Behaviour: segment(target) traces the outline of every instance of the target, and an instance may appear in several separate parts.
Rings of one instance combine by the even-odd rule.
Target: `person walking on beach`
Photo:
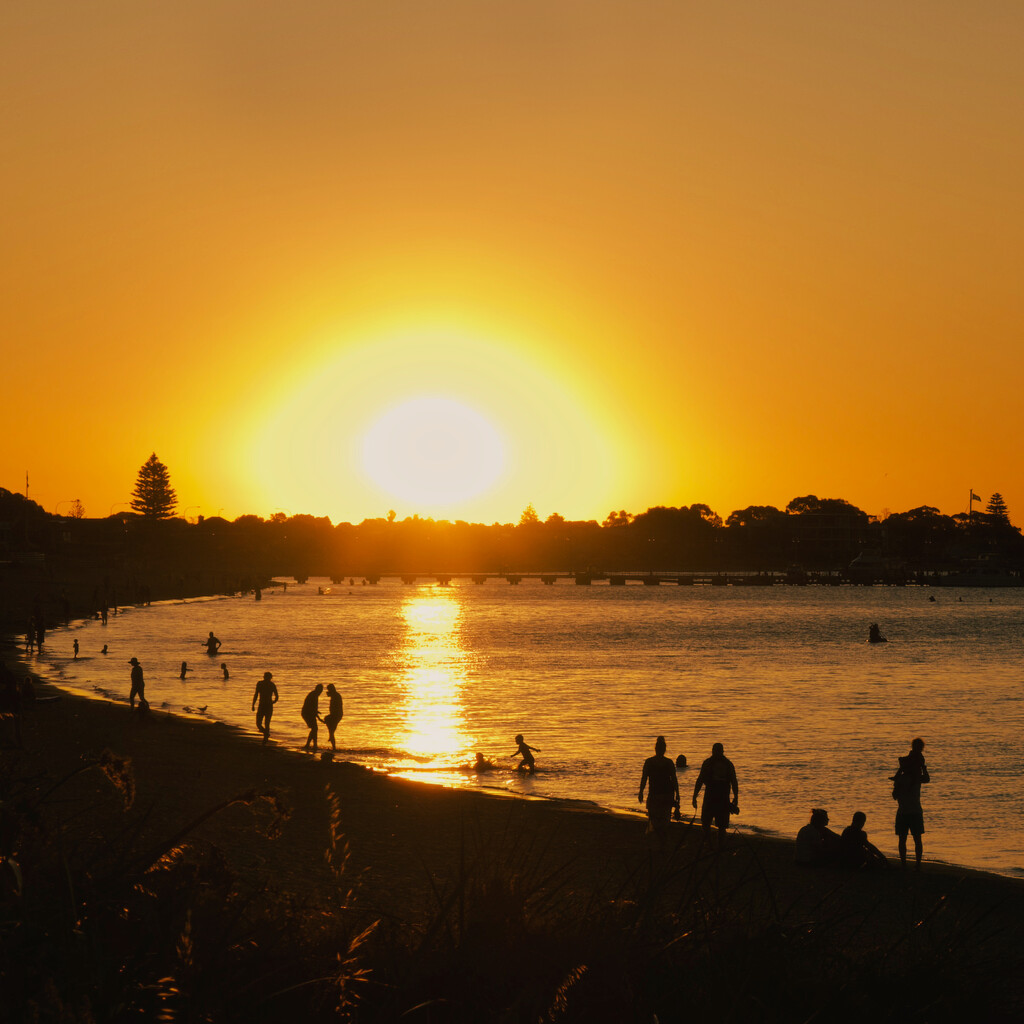
[[[206,640],[201,642],[206,646],[208,655],[212,657],[217,654],[221,646],[221,641],[210,631]]]
[[[132,665],[131,674],[131,686],[129,698],[130,706],[134,710],[136,696],[138,697],[140,710],[144,710],[149,707],[144,695],[145,685],[142,667],[136,657],[132,657],[128,662]]]
[[[317,684],[306,696],[301,709],[301,717],[309,729],[309,733],[303,749],[309,752],[311,745],[314,754],[317,750],[318,720],[322,721],[318,708],[319,698],[324,689],[323,684]]]
[[[535,752],[541,752],[539,748],[533,748],[526,744],[522,734],[517,734],[514,741],[518,744],[517,749],[510,757],[522,756],[522,759],[516,770],[533,772],[535,769],[535,759],[532,754]]]
[[[272,680],[272,673],[267,671],[256,685],[252,702],[252,709],[256,711],[256,727],[263,735],[263,744],[267,744],[269,737],[270,724],[274,705],[280,699],[276,686]]]
[[[923,852],[922,836],[924,832],[923,813],[920,797],[921,785],[931,781],[923,756],[924,740],[918,737],[912,740],[910,752],[905,756],[899,758],[899,767],[895,775],[891,777],[893,784],[892,797],[898,804],[895,820],[895,832],[898,837],[898,848],[901,865],[905,870],[907,861],[907,836],[909,831],[914,837],[916,870],[920,871]]]
[[[709,837],[712,822],[719,828],[719,847],[723,844],[731,813],[738,813],[738,784],[734,764],[725,757],[723,743],[714,743],[710,757],[704,761],[694,787],[692,805],[697,809],[697,798],[703,786],[705,791],[701,811],[701,819],[704,838]]]
[[[648,834],[654,833],[663,844],[666,838],[673,808],[677,808],[679,803],[678,781],[674,764],[665,754],[667,746],[663,736],[658,736],[655,743],[655,754],[644,761],[638,794],[638,802],[643,802],[645,787],[649,788],[646,805],[648,818]]]
[[[336,750],[335,729],[343,717],[343,701],[334,684],[330,683],[326,688],[329,702],[328,713],[323,720],[328,729],[330,742],[332,750]]]

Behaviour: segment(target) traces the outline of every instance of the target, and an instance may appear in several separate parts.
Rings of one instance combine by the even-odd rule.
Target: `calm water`
[[[738,826],[793,836],[815,805],[829,808],[833,826],[843,827],[857,808],[868,814],[867,832],[885,852],[895,852],[889,777],[913,736],[923,735],[933,782],[924,789],[926,857],[1024,875],[1024,813],[1020,790],[1024,717],[1021,657],[1024,590],[878,588],[577,587],[568,582],[437,586],[338,586],[315,579],[281,593],[156,606],[54,632],[35,667],[68,688],[127,697],[131,655],[145,667],[148,698],[156,709],[206,708],[207,715],[255,732],[251,701],[255,681],[269,668],[282,695],[271,725],[273,741],[298,748],[306,736],[298,711],[304,695],[318,682],[335,682],[346,701],[338,738],[341,757],[411,777],[635,809],[640,767],[658,733],[666,735],[670,756],[685,752],[692,768],[679,776],[686,808],[700,762],[719,739],[736,765],[741,787]],[[511,771],[516,732],[541,751],[533,778]],[[478,779],[462,770],[480,750],[503,769]],[[218,658],[208,658],[200,642],[211,628],[225,643]],[[878,621],[890,643],[866,644],[868,623]],[[70,661],[73,638],[79,638],[83,658]],[[192,670],[184,683],[177,678],[183,658]],[[227,663],[232,678],[223,681],[219,662]]]

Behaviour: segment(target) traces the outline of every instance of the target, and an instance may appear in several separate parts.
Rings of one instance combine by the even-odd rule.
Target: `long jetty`
[[[388,580],[410,585],[434,584],[447,587],[455,581],[471,582],[480,586],[492,581],[501,581],[511,585],[533,580],[548,586],[568,580],[578,586],[604,585],[613,586],[637,585],[652,586],[722,586],[747,587],[784,585],[797,586],[931,586],[1018,587],[1024,585],[1024,578],[1018,575],[991,576],[963,573],[912,573],[890,574],[843,571],[804,572],[800,569],[784,572],[633,572],[629,571],[448,573],[444,572],[393,572],[331,577],[333,584],[352,583],[357,579],[371,586]]]

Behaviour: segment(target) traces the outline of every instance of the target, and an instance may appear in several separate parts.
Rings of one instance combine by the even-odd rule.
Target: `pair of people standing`
[[[704,834],[708,834],[713,823],[719,828],[719,842],[722,842],[731,813],[738,813],[738,784],[734,765],[724,754],[722,743],[714,743],[710,757],[704,761],[695,783],[692,800],[693,807],[697,809],[697,798],[703,787],[704,796],[701,812],[701,818]],[[663,736],[658,736],[655,745],[655,755],[644,762],[637,802],[643,802],[645,787],[649,786],[647,804],[649,823],[648,831],[656,833],[663,842],[666,835],[673,808],[678,808],[680,800],[675,764],[665,755],[666,742]]]

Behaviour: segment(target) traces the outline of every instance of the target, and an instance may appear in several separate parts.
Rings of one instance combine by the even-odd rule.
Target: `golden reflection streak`
[[[465,760],[472,741],[465,731],[462,692],[466,680],[468,656],[460,643],[461,603],[451,594],[421,591],[404,602],[401,612],[407,629],[404,653],[405,668],[401,682],[404,692],[402,712],[405,731],[399,739],[400,746],[414,757],[454,764]],[[426,773],[417,772],[415,777],[424,781],[431,781]]]

